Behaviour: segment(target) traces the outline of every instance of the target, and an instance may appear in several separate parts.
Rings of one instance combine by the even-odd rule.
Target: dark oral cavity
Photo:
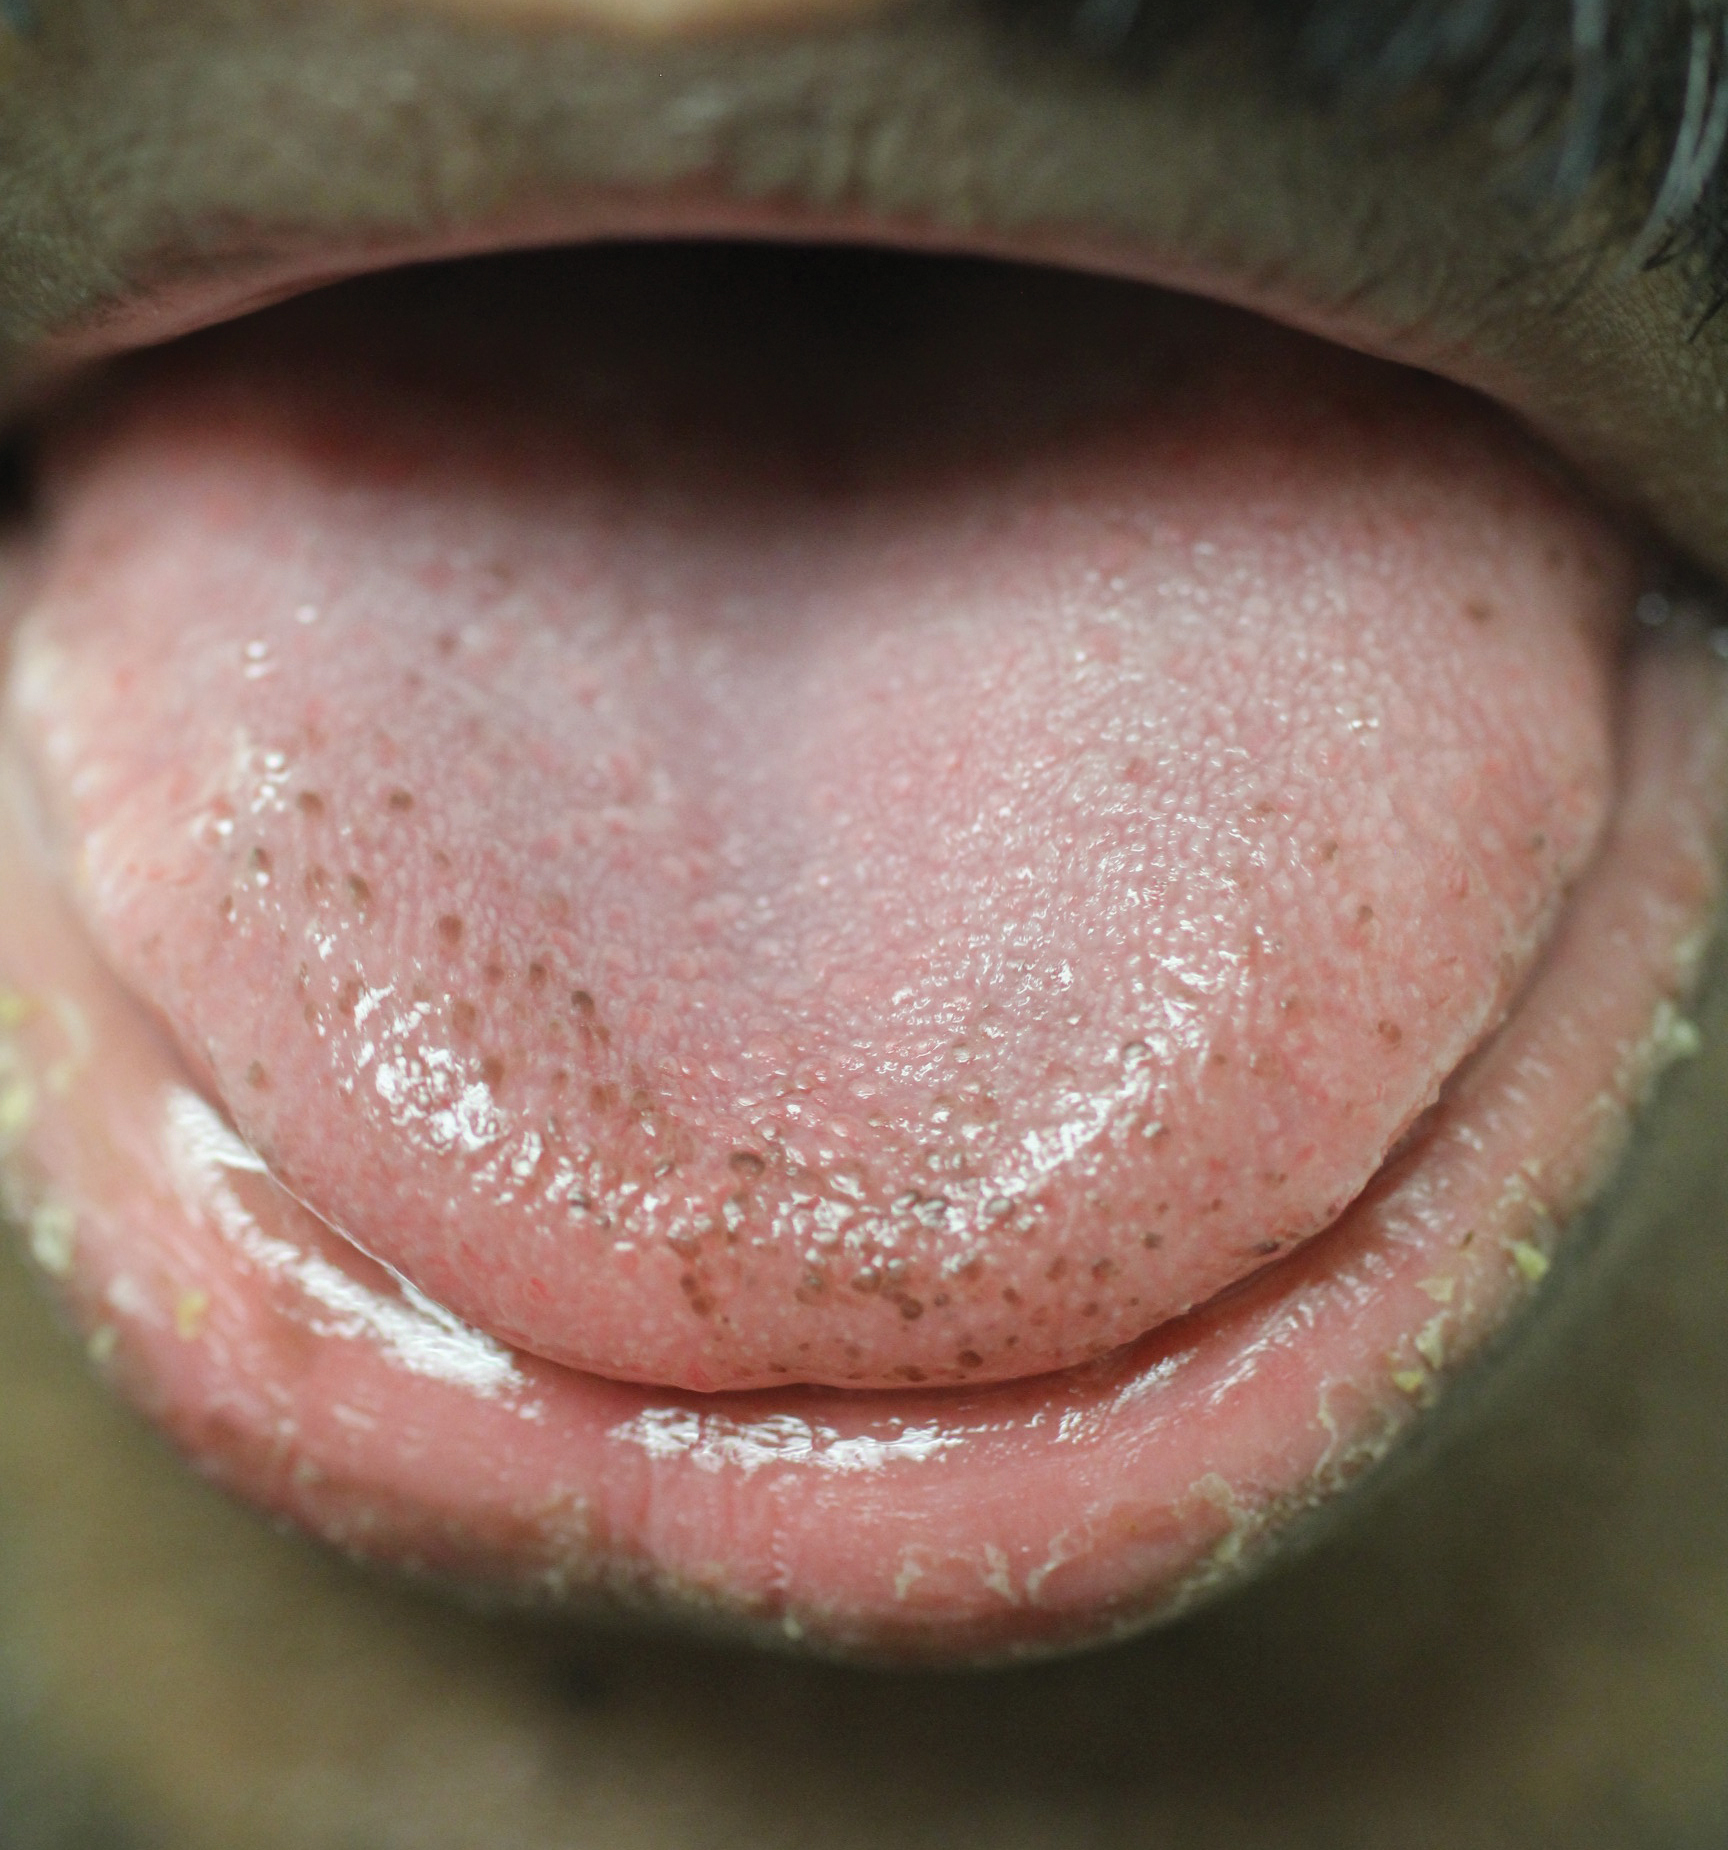
[[[1711,891],[1719,695],[1673,640],[1621,675],[1635,552],[1505,424],[1462,393],[1223,310],[1124,286],[978,265],[687,250],[603,253],[410,275],[312,300],[133,364],[48,439],[45,536],[10,682],[14,778],[100,965],[67,936],[22,835],[7,853],[42,905],[0,934],[42,1248],[155,1412],[240,1486],[375,1551],[515,1579],[632,1580],[852,1642],[978,1649],[1098,1631],[1159,1605],[1221,1542],[1355,1467],[1544,1268],[1548,1224],[1591,1180],[1671,1022]],[[75,1020],[106,1057],[51,1084],[53,1020]]]

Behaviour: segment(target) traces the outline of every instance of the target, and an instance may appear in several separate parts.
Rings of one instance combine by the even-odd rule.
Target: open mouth
[[[20,549],[5,724],[0,1106],[18,1216],[105,1369],[219,1481],[367,1557],[555,1603],[619,1602],[882,1658],[992,1657],[1122,1634],[1227,1579],[1389,1449],[1534,1290],[1657,1069],[1690,1045],[1682,1008],[1717,895],[1725,695],[1709,625],[1640,530],[1605,510],[1514,421],[1464,389],[1199,297],[1043,264],[1048,241],[946,236],[936,256],[846,214],[793,218],[647,204],[634,241],[421,264],[316,292],[90,372],[38,419],[32,530]],[[376,252],[193,294],[109,344],[203,321]]]

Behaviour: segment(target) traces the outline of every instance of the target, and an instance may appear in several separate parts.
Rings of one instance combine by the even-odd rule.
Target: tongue
[[[697,1387],[1002,1379],[1092,1358],[1216,1293],[1333,1220],[1505,1009],[1600,827],[1611,786],[1611,642],[1631,567],[1600,526],[1487,411],[1441,387],[1221,311],[1113,285],[978,268],[806,261],[823,288],[798,294],[789,261],[688,252],[541,260],[486,285],[455,269],[312,300],[141,364],[50,445],[50,549],[13,684],[84,913],[113,966],[155,1007],[252,1145],[310,1207],[438,1300],[512,1344],[605,1375]]]

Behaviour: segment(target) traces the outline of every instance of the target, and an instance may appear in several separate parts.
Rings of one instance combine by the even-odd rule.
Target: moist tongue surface
[[[1119,286],[973,266],[687,252],[611,253],[400,278],[301,304],[139,364],[50,444],[49,552],[12,685],[83,913],[115,969],[159,1012],[242,1131],[303,1201],[436,1298],[511,1343],[605,1374],[695,1387],[1000,1379],[1085,1360],[1208,1298],[1331,1221],[1505,1008],[1600,827],[1611,790],[1613,636],[1631,565],[1603,527],[1488,412],[1448,390],[1225,312]]]

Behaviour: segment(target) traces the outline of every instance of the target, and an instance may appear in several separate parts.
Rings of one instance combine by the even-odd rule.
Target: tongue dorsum
[[[1447,388],[1223,311],[1129,288],[978,267],[931,268],[914,303],[762,302],[693,258],[622,258],[579,271],[533,266],[507,329],[460,269],[311,300],[139,363],[48,440],[48,546],[12,692],[83,916],[116,972],[154,1007],[244,1138],[315,1212],[451,1309],[512,1344],[599,1374],[697,1388],[1005,1379],[1086,1360],[1211,1297],[1333,1221],[1509,1005],[1601,827],[1612,791],[1613,651],[1633,564],[1602,521],[1491,412]]]

